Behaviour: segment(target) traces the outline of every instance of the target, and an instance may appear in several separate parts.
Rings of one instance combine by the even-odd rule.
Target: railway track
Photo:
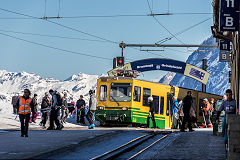
[[[92,159],[92,160],[109,159],[115,159],[125,154],[127,154],[129,160],[134,158],[141,154],[142,153],[147,150],[155,144],[168,136],[169,134],[164,135],[160,138],[159,138],[150,144],[149,144],[142,149],[143,148],[139,147],[144,143],[150,140],[156,136],[160,134],[156,133],[153,132],[153,133],[146,134],[138,137],[120,146],[102,154],[97,156],[93,158]],[[138,150],[133,153],[130,154],[130,156],[129,156],[129,152],[133,150]],[[141,148],[141,149],[137,149],[137,148]]]

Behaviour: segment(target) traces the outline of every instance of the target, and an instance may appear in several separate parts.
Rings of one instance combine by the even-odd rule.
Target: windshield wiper
[[[119,107],[120,105],[113,96],[110,95],[110,96],[118,105]]]

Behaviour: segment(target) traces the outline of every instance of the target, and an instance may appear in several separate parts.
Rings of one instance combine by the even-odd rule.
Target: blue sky
[[[72,30],[40,19],[4,19],[7,18],[30,18],[24,16],[0,10],[0,57],[0,70],[4,69],[8,71],[18,72],[23,71],[37,74],[43,77],[52,77],[58,79],[63,80],[74,74],[81,72],[88,74],[105,74],[112,69],[112,57],[120,56],[121,50],[117,44],[122,41],[126,43],[154,43],[171,35],[150,16],[134,17],[105,17],[103,18],[95,17],[53,19],[49,20],[76,30]],[[119,1],[113,0],[60,0],[60,11],[59,8],[59,0],[47,0],[46,11],[45,10],[45,0],[31,1],[33,0],[0,0],[0,8],[36,17],[50,16],[54,17],[58,16],[58,12],[61,17],[94,16],[111,15],[146,15],[151,13],[146,0],[123,0]],[[165,13],[169,11],[171,13],[212,13],[211,0],[148,0],[153,13]],[[156,16],[157,20],[173,34],[174,34],[200,22],[212,17],[212,14],[172,14],[174,15]],[[187,48],[166,48],[160,52],[153,52],[157,55],[129,48],[124,49],[125,58],[129,61],[147,58],[158,58],[163,57],[185,61],[191,52],[187,52]],[[211,35],[210,27],[212,24],[212,18],[198,26],[176,37],[186,44],[199,44]],[[167,73],[161,71],[145,72],[143,79],[153,79]],[[12,38],[1,34],[5,34],[33,42],[56,48],[75,52],[71,53],[45,47]],[[30,33],[67,37],[76,39],[68,39],[21,34],[6,31]],[[174,38],[164,43],[167,44],[181,44]],[[82,53],[90,55],[103,57],[108,59],[100,59],[81,55]],[[101,39],[95,38],[97,36],[117,43],[105,42]],[[78,31],[81,31],[95,36],[84,35]],[[183,52],[174,51],[169,49],[176,49]]]

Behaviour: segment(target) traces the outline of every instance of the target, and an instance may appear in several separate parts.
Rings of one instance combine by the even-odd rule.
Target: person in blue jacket
[[[179,120],[178,111],[178,104],[177,97],[175,96],[173,96],[173,103],[171,109],[172,123],[172,125],[174,129],[177,129],[178,125],[178,118]]]

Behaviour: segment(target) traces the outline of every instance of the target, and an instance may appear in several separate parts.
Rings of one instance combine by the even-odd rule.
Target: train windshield
[[[110,101],[114,101],[127,102],[131,101],[132,91],[132,84],[130,83],[113,83],[111,84],[110,97]]]

